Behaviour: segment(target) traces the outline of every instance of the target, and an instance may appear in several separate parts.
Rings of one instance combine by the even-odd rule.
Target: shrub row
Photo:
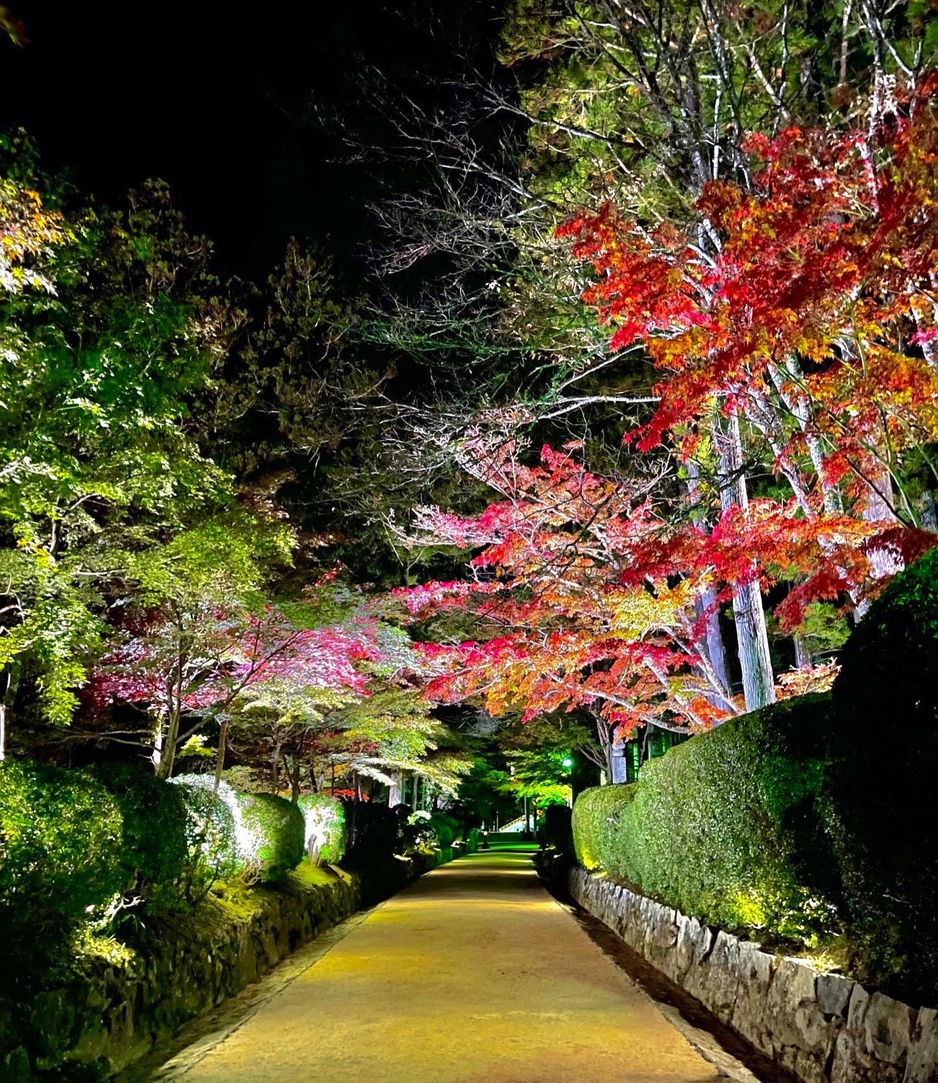
[[[931,1007],[938,1005],[938,764],[938,549],[933,549],[892,581],[851,635],[841,655],[841,671],[834,688],[829,725],[828,828],[837,859],[844,920],[857,951],[860,975],[902,995],[926,998]]]
[[[730,929],[759,926],[784,936],[811,938],[830,928],[831,911],[818,897],[818,883],[828,876],[830,852],[815,809],[824,764],[816,738],[827,707],[827,696],[788,701],[732,721],[671,750],[666,756],[647,762],[637,783],[594,788],[578,798],[572,819],[576,856],[587,869],[601,868],[663,902],[698,918]]]
[[[0,905],[14,920],[4,923],[4,933],[15,938],[16,916],[52,935],[83,919],[104,927],[122,902],[151,915],[186,907],[202,899],[214,881],[239,875],[249,882],[279,881],[300,862],[306,851],[317,861],[339,863],[344,851],[344,811],[339,800],[326,797],[306,798],[302,809],[275,795],[238,793],[223,781],[215,792],[214,780],[206,776],[181,776],[170,783],[123,766],[78,772],[16,760],[0,763]]]
[[[843,930],[850,948],[852,973],[900,997],[935,1004],[938,994],[938,736],[938,549],[934,549],[893,581],[857,627],[842,653],[840,674],[831,695],[790,701],[735,719],[645,765],[637,783],[588,790],[577,801],[573,818],[576,855],[586,868],[602,868],[641,891],[699,918],[729,928],[750,927],[804,939]]]

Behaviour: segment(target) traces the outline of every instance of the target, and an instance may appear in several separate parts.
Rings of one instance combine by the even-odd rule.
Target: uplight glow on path
[[[158,1074],[156,1078],[181,1078],[186,1083],[567,1083],[706,1083],[724,1078],[667,1022],[650,999],[590,940],[571,915],[543,890],[525,853],[490,851],[463,858],[433,872],[371,912],[339,942],[188,1068]]]

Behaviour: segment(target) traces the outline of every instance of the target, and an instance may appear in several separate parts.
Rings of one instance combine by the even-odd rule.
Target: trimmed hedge
[[[452,847],[459,834],[459,821],[454,817],[444,812],[437,811],[430,814],[429,825],[435,836],[437,846],[441,849],[448,849]]]
[[[842,668],[830,697],[805,697],[736,719],[644,766],[638,783],[586,791],[573,811],[576,854],[585,867],[600,868],[667,904],[723,927],[753,926],[805,939],[843,929],[851,954],[851,973],[902,999],[933,1004],[938,996],[938,754],[938,549],[934,549],[893,580],[853,632],[841,655]]]
[[[938,549],[934,549],[893,580],[850,636],[841,655],[842,668],[834,687],[831,717],[831,764],[827,791],[829,825],[840,871],[847,928],[857,955],[857,974],[898,995],[933,1002],[938,993],[938,735]]]
[[[306,843],[305,820],[298,807],[285,799],[270,793],[238,794],[238,804],[241,812],[244,840],[239,848],[241,857],[246,862],[246,875],[254,881],[271,882],[283,879],[287,873],[298,866],[304,855]]]
[[[543,825],[541,831],[544,844],[569,858],[573,858],[575,854],[572,831],[572,809],[566,805],[549,805],[544,811]]]
[[[383,804],[342,799],[348,835],[346,851],[342,866],[353,869],[383,862],[402,850],[403,835],[399,813]],[[404,806],[395,806],[399,810]]]
[[[731,929],[756,927],[809,941],[836,928],[831,852],[816,811],[825,765],[820,739],[829,700],[825,695],[784,702],[733,720],[670,751],[666,756],[646,763],[637,783],[594,788],[581,794],[573,811],[573,834],[577,858],[588,869],[602,868],[648,895],[699,919]]]
[[[70,922],[87,916],[88,909],[105,904],[124,889],[128,873],[121,859],[122,817],[118,803],[101,783],[86,773],[8,759],[0,764],[0,901],[7,912],[0,935],[16,935],[12,926],[23,920],[36,936],[45,920]]]
[[[121,814],[120,860],[127,876],[122,889],[125,894],[144,898],[149,913],[172,910],[186,904],[191,858],[187,837],[188,816],[183,791],[148,773],[122,764],[94,770],[95,776],[115,799]]]
[[[7,955],[21,954],[29,944],[53,946],[70,928],[93,921],[106,929],[109,908],[122,899],[134,901],[133,913],[150,916],[187,907],[203,898],[215,881],[241,873],[256,881],[278,881],[301,862],[305,846],[304,816],[288,801],[266,794],[239,795],[224,782],[216,795],[212,777],[201,775],[182,776],[167,782],[125,766],[102,767],[88,773],[9,759],[0,764],[0,907],[5,915],[0,927],[0,944]]]
[[[187,895],[191,901],[196,901],[208,891],[214,881],[228,879],[243,869],[244,863],[238,852],[236,816],[240,817],[237,794],[227,782],[220,782],[216,793],[213,776],[189,774],[175,777],[169,781],[182,793],[187,815],[185,834],[188,853],[188,878]]]
[[[312,860],[321,865],[328,864],[338,864],[344,856],[347,842],[347,833],[344,807],[339,799],[323,794],[300,795],[298,802],[299,809],[304,818],[305,849]]]

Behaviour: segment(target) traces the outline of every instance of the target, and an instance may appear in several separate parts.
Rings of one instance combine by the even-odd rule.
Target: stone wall
[[[781,957],[760,950],[760,945],[720,931],[635,893],[599,875],[575,867],[568,869],[565,886],[574,900],[608,926],[642,956],[763,1053],[807,1083],[938,1083],[938,1010],[912,1008],[841,975],[819,972],[800,960]]]
[[[394,860],[378,869],[330,873],[327,883],[311,883],[292,876],[282,885],[256,887],[249,892],[241,913],[207,899],[181,921],[169,923],[166,934],[153,933],[132,957],[110,961],[97,957],[85,965],[85,973],[68,982],[50,983],[26,1002],[0,1001],[0,1079],[5,1083],[30,1083],[34,1080],[106,1079],[149,1052],[160,1041],[174,1034],[182,1024],[219,1004],[268,972],[299,946],[360,909],[394,893],[423,873],[454,856],[452,849],[436,855]]]

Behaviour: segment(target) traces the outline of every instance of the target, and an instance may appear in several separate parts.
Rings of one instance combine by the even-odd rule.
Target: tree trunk
[[[277,740],[273,745],[271,760],[271,774],[272,792],[276,794],[279,790],[280,758],[281,743]]]
[[[612,748],[614,737],[614,729],[599,715],[594,715],[594,721],[599,742],[603,754],[604,768],[601,773],[601,785],[605,785],[613,779]]]
[[[402,773],[399,771],[393,774],[393,784],[389,789],[388,802],[390,808],[402,803],[402,796],[403,778]]]
[[[712,589],[706,589],[695,604],[698,618],[704,617],[706,621],[705,649],[713,674],[728,695],[730,687],[726,662],[725,647],[719,621],[719,613],[716,601],[716,592]],[[688,464],[688,477],[687,488],[692,505],[696,506],[700,504],[699,468],[692,460]],[[724,706],[715,702],[714,706]]]
[[[168,725],[164,728],[161,723],[154,742],[154,750],[151,758],[155,766],[157,778],[168,779],[172,776],[181,718],[179,710],[175,709],[171,712]]]
[[[733,587],[733,607],[746,710],[752,711],[775,701],[774,683],[762,599],[758,581]]]
[[[743,584],[734,584],[732,588],[732,604],[736,627],[737,646],[742,678],[746,710],[752,711],[775,701],[774,682],[763,603],[758,580]],[[736,505],[745,512],[748,507],[748,495],[743,465],[743,451],[738,417],[734,414],[726,420],[725,426],[715,425],[716,446],[719,452],[719,481],[722,507],[725,511]]]
[[[867,522],[878,522],[887,521],[898,524],[893,505],[893,488],[890,473],[884,466],[878,463],[875,469],[866,480],[867,497],[861,512],[862,519]],[[879,579],[892,576],[903,570],[904,565],[901,559],[892,552],[874,549],[870,555],[870,567],[872,578]],[[862,620],[872,603],[866,599],[857,605],[854,612],[857,621]]]
[[[213,792],[217,793],[220,784],[224,766],[226,747],[227,742],[228,722],[227,717],[222,717],[219,722],[219,741],[217,753],[214,777]]]
[[[624,740],[617,738],[610,745],[610,781],[614,784],[628,782],[627,773],[626,749]]]
[[[18,662],[14,661],[6,666],[3,682],[3,692],[0,698],[0,762],[4,762],[6,755],[8,710],[12,707],[18,685],[20,667]]]
[[[291,799],[293,804],[297,804],[300,793],[300,775],[301,761],[298,754],[294,759],[290,773],[291,785]]]

